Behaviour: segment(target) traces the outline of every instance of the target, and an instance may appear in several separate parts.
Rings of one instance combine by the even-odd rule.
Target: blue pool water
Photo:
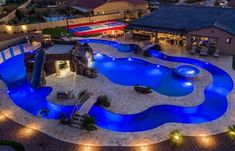
[[[174,68],[174,73],[179,76],[182,77],[188,78],[195,77],[200,73],[200,70],[197,68],[193,66],[185,65],[182,65],[178,66],[175,70]]]
[[[213,81],[205,88],[204,93],[205,100],[200,105],[192,107],[177,106],[171,105],[157,105],[149,108],[142,112],[135,114],[119,114],[111,112],[103,108],[94,105],[88,115],[95,117],[97,125],[105,129],[120,132],[133,132],[149,130],[157,127],[163,124],[171,122],[186,123],[190,124],[208,122],[216,119],[222,116],[226,112],[228,104],[226,97],[233,88],[233,82],[230,76],[223,70],[213,65],[200,60],[189,58],[168,56],[160,52],[154,50],[150,50],[150,55],[159,59],[172,62],[185,63],[207,70],[213,77]],[[34,90],[29,84],[26,78],[24,63],[24,55],[19,55],[10,59],[9,59],[0,65],[0,78],[6,83],[8,87],[10,97],[15,104],[26,111],[36,116],[41,109],[48,109],[48,115],[44,118],[53,119],[58,119],[61,113],[65,113],[68,118],[71,114],[74,106],[65,106],[53,104],[46,99],[53,89],[49,87],[42,87]],[[163,78],[163,72],[166,72],[166,76],[175,82],[177,82],[177,80],[170,76],[171,69],[163,66],[154,68],[158,64],[152,64],[139,59],[134,59],[130,61],[126,58],[121,58],[116,60],[104,55],[104,58],[100,59],[96,57],[96,61],[93,67],[97,67],[104,76],[107,72],[112,72],[110,78],[107,74],[108,79],[115,80],[114,82],[126,85],[132,85],[137,82],[143,85],[152,85],[151,80],[158,85],[161,80],[157,78]],[[124,83],[126,78],[117,78],[116,75],[118,68],[110,68],[110,64],[116,66],[113,62],[119,61],[121,70],[128,73],[122,73],[128,78],[127,83]],[[142,76],[144,76],[151,79],[142,80]],[[160,93],[163,93],[155,87],[154,90]],[[137,68],[141,68],[142,69],[137,72]],[[172,93],[170,89],[170,93],[165,95],[169,95]],[[148,73],[148,71],[155,71],[153,72]],[[135,76],[132,81],[133,76]]]
[[[171,96],[183,96],[188,94],[193,91],[193,82],[186,79],[175,76],[172,69],[164,66],[161,66],[157,64],[153,64],[143,60],[135,58],[111,58],[106,55],[98,53],[94,55],[94,62],[92,67],[98,70],[98,72],[104,75],[113,82],[119,84],[128,86],[132,86],[139,85],[149,87],[158,92],[164,95]]]

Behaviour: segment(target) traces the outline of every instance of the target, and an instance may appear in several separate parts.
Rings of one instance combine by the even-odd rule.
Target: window
[[[232,39],[233,38],[227,38],[226,41],[226,43],[231,43]]]

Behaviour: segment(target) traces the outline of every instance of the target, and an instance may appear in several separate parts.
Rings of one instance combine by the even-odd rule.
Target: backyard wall
[[[13,33],[25,32],[46,29],[58,27],[63,27],[67,26],[67,23],[65,19],[64,21],[48,22],[43,23],[31,24],[15,26],[4,25],[0,25],[0,32],[5,32],[10,34]],[[102,15],[100,16],[86,17],[74,19],[70,19],[69,21],[69,25],[78,24],[88,23],[93,22],[109,20],[123,19],[123,14],[121,13],[115,13],[117,14]]]

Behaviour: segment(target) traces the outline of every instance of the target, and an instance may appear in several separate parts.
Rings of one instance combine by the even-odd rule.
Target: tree
[[[16,9],[16,13],[15,14],[17,18],[17,19],[22,20],[22,19],[24,16],[24,15],[20,10]]]

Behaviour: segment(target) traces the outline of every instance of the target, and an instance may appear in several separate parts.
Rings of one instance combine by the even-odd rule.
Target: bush
[[[79,100],[87,91],[88,93],[88,90],[87,89],[84,89],[80,90],[80,91],[78,95]]]
[[[232,126],[228,126],[228,132],[227,133],[228,137],[231,137],[229,138],[234,139],[235,137],[235,125],[230,125]]]
[[[94,117],[91,117],[87,115],[84,117],[84,122],[83,126],[85,130],[90,131],[97,130],[97,127],[95,125],[96,122]]]
[[[171,131],[169,135],[169,138],[172,146],[176,146],[176,147],[180,145],[182,145],[183,141],[183,139],[182,135],[179,130],[175,129],[176,130]]]
[[[105,95],[100,95],[97,99],[96,105],[102,106],[107,108],[110,107],[111,103],[111,98],[109,96]]]
[[[24,16],[23,12],[17,9],[15,13],[15,14],[17,18],[17,19],[22,20],[22,19]]]
[[[143,54],[144,57],[150,57],[150,55],[146,49]]]
[[[13,147],[15,149],[17,150],[15,151],[25,151],[25,149],[23,145],[19,143],[13,141],[5,140],[1,140],[0,143],[0,145],[7,145]]]
[[[70,120],[66,118],[65,114],[63,112],[60,116],[60,123],[66,125],[68,125],[70,122]]]

